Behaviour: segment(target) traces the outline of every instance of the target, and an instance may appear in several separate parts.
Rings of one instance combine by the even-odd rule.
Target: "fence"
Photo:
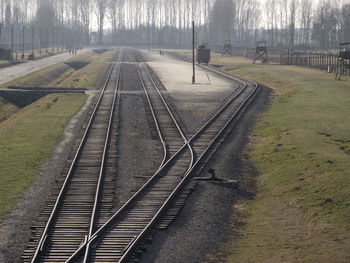
[[[312,52],[299,52],[291,50],[287,50],[289,51],[282,52],[281,55],[280,63],[286,65],[293,65],[305,67],[313,69],[321,70],[326,71],[330,73],[336,73],[338,69],[339,64],[338,63],[338,55],[332,54],[328,54]],[[346,73],[349,74],[349,72]]]
[[[284,49],[274,48],[268,47],[268,53],[269,61],[275,63],[283,65],[292,65],[304,67],[314,69],[326,71],[330,73],[337,73],[339,65],[338,55],[330,53],[326,53],[311,51],[297,51],[290,49]],[[232,50],[232,55],[237,56],[245,57],[245,58],[253,60],[256,52],[256,48],[246,48],[234,47]],[[350,69],[346,69],[345,75],[350,76]],[[218,53],[220,49],[216,47],[215,49]]]

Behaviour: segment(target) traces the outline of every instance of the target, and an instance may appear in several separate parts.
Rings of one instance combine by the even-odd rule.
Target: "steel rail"
[[[157,171],[143,186],[143,187],[130,198],[100,229],[104,228],[108,225],[126,209],[129,204],[145,191],[146,188],[166,169],[176,156],[183,152],[185,148],[191,148],[185,136],[175,118],[166,102],[159,89],[153,80],[149,74],[149,76],[151,81],[154,87],[157,91],[162,101],[175,125],[179,131],[181,136],[184,141],[184,144],[170,159],[166,160],[166,155],[164,155],[164,159],[161,165]],[[147,99],[150,105],[151,112],[153,117],[162,142],[166,145],[166,143],[162,135],[161,129],[158,123],[156,115],[144,81],[141,74],[139,67],[137,67],[142,85],[146,94]],[[90,245],[87,239],[75,253],[66,261],[69,262],[72,260],[87,247]],[[194,161],[194,156],[192,148],[190,151],[191,155],[191,161],[186,173],[189,171]],[[99,230],[90,238],[93,239],[95,238],[93,236],[97,235],[100,231]],[[138,56],[139,59],[141,63],[141,58]]]
[[[145,192],[148,187],[160,176],[179,155],[183,153],[188,146],[187,144],[184,144],[170,159],[166,161],[164,165],[158,170],[156,172],[134,195],[102,226],[91,236],[89,240],[85,240],[85,242],[74,252],[70,258],[64,262],[69,263],[74,262],[75,259],[83,252],[87,245],[89,245],[104,231],[120,216],[123,212],[127,210],[132,203],[134,201],[144,192]]]
[[[194,161],[194,153],[192,147],[189,145],[188,140],[185,135],[173,114],[163,95],[159,89],[158,85],[155,82],[152,77],[147,68],[147,64],[143,62],[141,57],[138,53],[134,53],[138,58],[146,73],[153,86],[156,90],[162,102],[171,118],[182,138],[184,142],[188,147],[190,151],[191,157],[191,162],[189,168],[189,170]],[[138,65],[137,65],[139,76],[144,90],[153,116],[156,124],[157,124],[157,128],[160,133],[161,140],[164,141],[165,145],[162,145],[166,148],[167,143],[163,140],[163,136],[161,131],[159,128],[159,126],[157,118],[155,115],[153,107],[153,103],[152,103],[148,92],[144,81],[140,70]],[[164,159],[161,166],[160,165],[159,169],[164,165],[165,161],[165,159]]]
[[[81,153],[81,151],[86,140],[88,132],[90,128],[91,124],[95,117],[95,113],[96,113],[102,99],[105,90],[109,81],[116,62],[116,58],[115,58],[111,67],[108,73],[106,80],[100,93],[99,97],[84,133],[77,150],[68,172],[65,179],[55,203],[49,218],[46,224],[43,232],[34,254],[31,260],[31,263],[35,263],[38,257],[42,251],[44,246],[45,241],[47,240],[48,232],[50,228],[54,218],[56,214],[65,192],[69,181],[71,178],[74,167],[77,160]]]
[[[163,137],[162,130],[160,126],[158,121],[157,114],[154,109],[151,99],[149,95],[149,91],[147,90],[145,82],[143,78],[138,63],[137,68],[139,76],[140,81],[146,95],[155,124],[157,128],[158,133],[163,145],[164,151],[164,155],[163,160],[157,171],[161,172],[160,168],[167,165],[172,158],[169,159],[167,163],[166,163],[167,159],[166,160],[167,154],[166,142]],[[159,97],[160,97],[165,108],[179,133],[184,142],[184,146],[183,146],[181,151],[186,147],[190,147],[184,134],[176,120],[170,109],[158,88],[153,79],[149,76],[153,86],[158,92]],[[90,243],[83,242],[82,246],[86,245],[85,251],[84,262],[87,260],[88,252],[90,245]],[[194,161],[194,156],[192,148],[191,151],[191,161],[189,166],[186,172],[190,169]],[[158,176],[157,172],[149,181],[153,181]],[[134,196],[136,197],[143,192],[141,188]],[[140,57],[135,52],[135,57],[138,57],[141,63],[143,63]],[[116,214],[116,216],[123,211],[123,206]]]
[[[139,68],[137,64],[137,68],[140,80],[146,95],[151,111],[158,133],[159,136],[162,143],[164,152],[164,156],[162,162],[159,167],[158,170],[163,166],[166,160],[167,154],[167,150],[166,146],[167,144],[163,137],[163,135],[155,112],[145,84],[143,79]],[[172,114],[169,108],[166,104],[164,100],[163,101],[163,102],[168,111],[172,118],[172,119],[180,134],[185,143],[187,140]],[[84,258],[83,262],[86,263],[88,260],[89,255],[90,251],[90,246],[88,243],[86,246]],[[93,226],[93,222],[91,222],[90,231],[89,235],[86,240],[88,240],[91,236],[93,232],[92,233]],[[95,199],[95,204],[96,202],[97,204],[98,200],[99,193],[97,193]],[[192,154],[191,164],[192,166],[193,160],[193,156]],[[156,87],[155,83],[154,86]]]
[[[121,59],[122,60],[123,49],[121,49],[117,62],[119,65],[118,73],[116,83],[116,87],[114,91],[113,100],[113,101],[109,118],[107,131],[106,132],[106,137],[102,156],[101,161],[101,166],[100,168],[98,181],[96,189],[94,204],[91,218],[89,232],[87,238],[88,239],[90,238],[93,233],[94,229],[95,219],[98,207],[100,196],[101,190],[101,186],[103,178],[104,172],[107,153],[109,146],[111,132],[112,122],[113,124],[114,113],[116,105],[116,102],[120,85],[120,79],[122,67]],[[85,263],[87,262],[87,258],[89,251],[89,246],[87,246],[85,255],[84,262]]]
[[[139,243],[147,232],[154,224],[159,217],[166,209],[172,201],[182,188],[192,172],[198,164],[199,162],[206,154],[214,144],[226,128],[238,114],[252,97],[255,95],[259,85],[255,85],[254,89],[241,105],[235,112],[216,136],[201,155],[201,156],[191,168],[187,171],[185,176],[171,194],[149,223],[137,237],[133,239],[127,247],[122,257],[118,262],[124,262],[138,243]],[[131,203],[135,199],[149,186],[162,171],[184,151],[187,145],[183,145],[178,152],[169,159],[162,168],[163,169],[157,171],[151,179],[132,197],[128,201],[122,208],[118,211],[88,240],[66,261],[66,263],[74,261],[79,255],[86,245],[86,244],[90,244],[96,240],[102,232],[106,230],[122,212],[124,212]],[[235,79],[235,80],[245,84],[241,91],[230,99],[189,141],[193,141],[195,139],[200,135],[200,131],[205,129],[214,122],[218,115],[222,113],[227,107],[231,103],[235,100],[247,86],[248,85],[241,80]]]
[[[145,70],[154,87],[157,91],[163,103],[172,119],[180,133],[185,143],[186,141],[187,143],[187,139],[185,135],[173,114],[168,105],[163,95],[159,89],[158,85],[156,84],[149,71],[147,67],[148,65],[148,64],[143,62],[139,54],[138,53],[136,54],[143,66],[144,64],[145,66]]]
[[[250,93],[235,111],[229,119],[209,144],[205,150],[199,157],[181,181],[169,196],[162,206],[155,215],[149,223],[143,230],[129,245],[127,249],[117,263],[125,263],[131,255],[133,251],[139,244],[152,228],[161,216],[171,204],[172,202],[182,190],[191,176],[191,174],[197,167],[197,166],[210,150],[220,137],[222,134],[237,116],[244,113],[245,110],[244,107],[248,107],[253,100],[259,89],[258,83],[250,82],[255,86],[251,93]],[[200,135],[201,131],[205,130],[216,118],[220,112],[227,108],[228,104],[234,101],[241,92],[240,92],[234,96],[208,121],[189,141],[190,143],[194,140]],[[237,78],[231,78],[244,84],[243,90],[249,86],[243,81]],[[243,110],[243,113],[240,111]]]
[[[206,155],[221,135],[231,122],[238,114],[248,100],[252,98],[258,88],[253,90],[251,94],[245,100],[220,131],[211,142],[206,149],[197,160],[181,181],[173,191],[149,223],[146,228],[144,228],[142,232],[133,240],[131,244],[129,244],[128,249],[124,252],[123,256],[119,259],[118,263],[125,263],[131,255],[133,251],[139,244],[152,228],[155,224],[159,218],[166,210],[170,206],[172,202],[182,190],[185,185],[190,178],[192,173],[197,167],[199,163]]]

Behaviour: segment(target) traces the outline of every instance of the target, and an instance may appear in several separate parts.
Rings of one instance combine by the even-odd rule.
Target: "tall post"
[[[42,54],[41,50],[42,42],[42,31],[40,26],[39,37],[39,54],[41,55]]]
[[[32,58],[34,58],[34,26],[32,26],[31,35],[31,41],[32,43],[31,42],[32,52]]]
[[[59,52],[59,26],[57,26],[56,37],[57,37],[56,40],[57,41],[56,44],[56,52]]]
[[[11,60],[13,60],[14,56],[13,57],[14,49],[14,34],[13,23],[11,26]]]
[[[23,25],[22,32],[22,61],[24,58],[24,53],[25,45],[24,40],[25,40],[24,36],[25,32],[25,25]]]
[[[61,46],[62,53],[64,51],[65,37],[65,29],[62,25],[61,32],[62,48]]]
[[[52,47],[51,48],[53,54],[54,52],[54,47],[55,37],[54,28],[52,29],[51,38],[51,45]]]
[[[148,51],[152,50],[151,49],[151,33],[150,26],[148,23]]]
[[[48,47],[49,43],[48,34],[48,28],[46,25],[45,32],[45,39],[46,53],[48,53]]]
[[[195,84],[195,28],[194,21],[192,21],[192,57],[193,71],[192,80],[192,84]]]

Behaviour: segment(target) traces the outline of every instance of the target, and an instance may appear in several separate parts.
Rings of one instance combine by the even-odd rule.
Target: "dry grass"
[[[282,262],[315,263],[327,262],[338,263],[350,262],[350,109],[349,105],[350,91],[350,78],[346,78],[342,81],[334,81],[334,75],[299,67],[271,65],[253,65],[250,61],[243,58],[223,58],[214,55],[212,63],[227,65],[222,68],[233,74],[257,81],[273,89],[270,103],[261,115],[250,136],[250,144],[246,150],[251,161],[260,175],[256,180],[256,197],[255,201],[241,203],[233,210],[243,214],[244,228],[238,229],[242,238],[237,246],[231,248],[232,252],[226,262],[245,263],[278,263]]]
[[[63,74],[53,82],[50,84],[53,86],[57,86],[79,88],[83,88],[92,89],[95,87],[98,77],[100,73],[105,71],[108,66],[108,62],[111,62],[113,58],[114,50],[109,51],[105,52],[100,55],[96,55],[96,54],[92,57],[88,59],[82,59],[78,57],[70,60],[73,61],[86,61],[91,63],[79,70],[68,71]]]

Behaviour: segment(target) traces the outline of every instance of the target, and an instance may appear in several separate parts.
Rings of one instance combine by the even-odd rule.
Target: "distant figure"
[[[159,53],[161,57],[162,55],[162,51],[160,49]]]

